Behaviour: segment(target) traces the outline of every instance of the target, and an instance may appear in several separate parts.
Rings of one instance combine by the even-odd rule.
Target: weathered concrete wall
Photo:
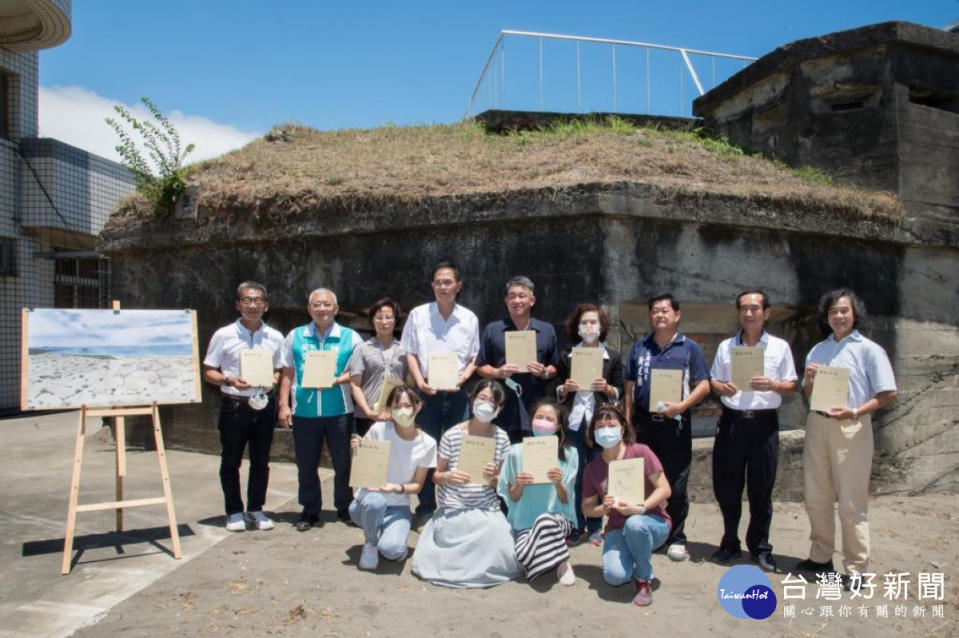
[[[483,324],[502,315],[503,282],[520,272],[537,282],[537,316],[558,325],[578,301],[600,301],[613,317],[610,345],[627,351],[632,334],[645,329],[635,309],[652,293],[671,289],[683,303],[704,308],[729,308],[737,291],[758,285],[768,291],[776,304],[788,306],[777,325],[791,344],[800,367],[808,348],[820,338],[812,310],[821,292],[843,284],[856,288],[877,317],[867,334],[887,348],[898,372],[903,400],[878,420],[876,490],[957,489],[959,431],[955,427],[956,362],[959,357],[959,250],[901,243],[894,220],[851,218],[845,210],[800,210],[790,202],[744,200],[725,196],[679,196],[643,184],[612,184],[487,196],[444,198],[407,207],[392,206],[348,211],[332,208],[297,215],[253,218],[240,210],[214,216],[201,210],[200,220],[165,221],[162,225],[110,230],[102,236],[101,248],[114,259],[114,291],[125,307],[192,307],[198,310],[201,350],[217,327],[233,320],[232,291],[245,278],[258,279],[271,288],[271,324],[284,331],[308,320],[305,309],[307,291],[323,284],[339,294],[343,320],[365,328],[360,310],[385,292],[395,296],[406,309],[430,299],[427,283],[430,265],[447,256],[459,262],[465,283],[460,302],[475,310]],[[217,451],[215,388],[205,388],[203,405],[163,409],[168,444]],[[722,336],[729,333],[729,313],[698,313],[696,333]],[[793,423],[803,423],[802,403],[794,399],[790,407]],[[793,494],[797,484],[782,480],[782,494]],[[277,441],[278,454],[290,448],[282,434]]]

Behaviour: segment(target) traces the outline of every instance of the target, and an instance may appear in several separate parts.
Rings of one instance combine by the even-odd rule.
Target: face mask
[[[393,421],[397,424],[403,427],[408,427],[414,422],[414,412],[413,408],[398,408],[391,411]]]
[[[484,401],[476,400],[473,405],[473,416],[479,421],[485,423],[489,423],[499,414],[499,410],[491,403]]]
[[[586,343],[593,343],[599,338],[600,332],[596,331],[590,331],[590,329],[582,325],[579,328],[578,333],[581,339]]]
[[[250,408],[258,411],[263,409],[268,405],[269,398],[265,391],[261,388],[259,388],[248,398],[247,402]]]
[[[532,420],[532,430],[535,436],[543,436],[552,435],[556,433],[558,429],[558,423],[542,418],[536,418]]]
[[[615,427],[610,427],[596,428],[594,431],[594,437],[596,442],[603,448],[608,449],[616,446],[622,440],[622,429],[617,426]]]

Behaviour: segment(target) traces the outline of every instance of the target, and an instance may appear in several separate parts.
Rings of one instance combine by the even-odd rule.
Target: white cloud
[[[117,116],[113,106],[120,103],[138,119],[151,119],[150,114],[141,103],[131,105],[100,96],[91,90],[77,86],[50,86],[39,88],[39,127],[41,136],[53,138],[115,161],[121,160],[114,148],[118,141],[116,134],[105,122],[105,118]],[[262,134],[254,131],[243,131],[234,127],[216,122],[202,116],[188,115],[178,111],[169,111],[167,116],[178,132],[183,144],[194,143],[197,148],[186,158],[189,163],[218,156],[244,145]]]

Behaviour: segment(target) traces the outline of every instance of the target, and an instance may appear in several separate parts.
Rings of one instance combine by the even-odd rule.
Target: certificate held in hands
[[[750,380],[754,377],[764,376],[764,350],[760,347],[736,347],[731,350],[731,381],[739,391],[751,391]]]
[[[349,486],[356,488],[373,488],[383,486],[387,481],[391,443],[387,441],[364,439],[359,440],[359,446],[354,452],[351,463]]]
[[[383,410],[388,407],[388,398],[393,389],[403,384],[402,380],[386,373],[383,378],[383,382],[381,390],[375,403],[371,408],[373,412],[378,414]]]
[[[645,489],[644,458],[639,458],[611,461],[608,466],[608,474],[607,493],[615,497],[618,503],[628,503],[632,505],[639,505],[645,502]]]
[[[252,386],[257,387],[268,388],[272,387],[274,379],[273,360],[273,356],[271,352],[264,350],[258,350],[250,349],[240,351],[240,376],[248,383]]]
[[[537,361],[536,342],[536,335],[535,331],[529,330],[523,331],[510,331],[504,332],[505,349],[506,359],[506,365],[514,365],[518,367],[520,372],[524,373],[528,371],[527,366],[528,362],[533,361]]]
[[[558,439],[554,436],[544,436],[542,437],[524,437],[522,453],[522,471],[533,475],[535,483],[550,483],[547,473],[550,469],[558,468]]]
[[[459,375],[459,360],[455,352],[449,351],[444,352],[439,352],[430,354],[428,360],[427,381],[430,387],[439,390],[454,390],[457,384]]]
[[[650,383],[649,410],[652,414],[657,412],[656,406],[661,402],[678,404],[682,402],[682,384],[683,372],[680,370],[658,369],[650,369]]]
[[[574,380],[579,386],[581,390],[587,390],[595,379],[602,377],[603,355],[603,349],[599,347],[573,347],[571,351],[570,379]]]
[[[333,351],[314,350],[305,353],[305,357],[303,369],[303,377],[299,385],[304,388],[323,389],[332,388],[336,373],[337,353]]]
[[[493,463],[495,451],[495,439],[490,437],[474,436],[466,435],[462,439],[456,470],[468,474],[470,478],[469,484],[481,484],[486,482],[483,473],[483,467],[488,463]]]
[[[846,406],[849,386],[849,369],[845,368],[821,366],[816,371],[813,388],[810,398],[810,409],[814,411],[826,412],[835,406]]]

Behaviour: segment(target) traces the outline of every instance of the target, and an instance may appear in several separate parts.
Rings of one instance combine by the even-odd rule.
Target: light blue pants
[[[397,560],[403,558],[407,550],[407,540],[410,530],[412,517],[409,506],[387,506],[384,496],[377,492],[365,492],[362,497],[353,500],[349,507],[350,518],[363,529],[367,542],[377,547],[381,555],[388,560]]]
[[[652,551],[664,543],[669,535],[669,526],[662,517],[655,515],[637,515],[628,516],[624,528],[606,532],[603,547],[603,575],[605,582],[613,586],[623,585],[633,579],[651,580],[653,576],[651,557]]]

